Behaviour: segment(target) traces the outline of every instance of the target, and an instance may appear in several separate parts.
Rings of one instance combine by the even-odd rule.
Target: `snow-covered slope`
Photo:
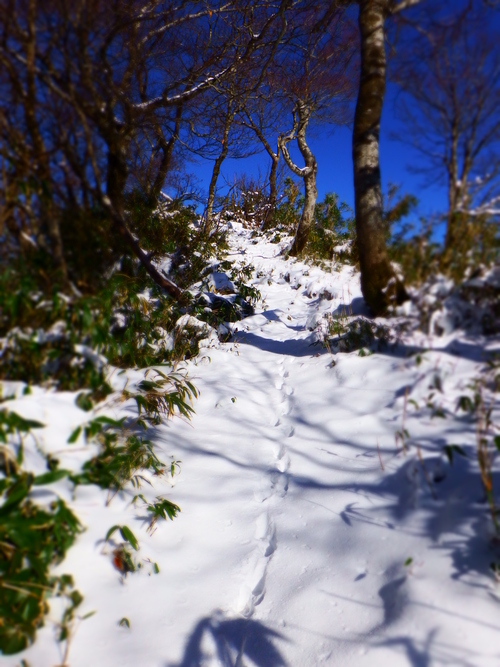
[[[154,489],[144,488],[149,497],[164,494],[183,509],[176,521],[162,522],[150,536],[144,513],[130,504],[131,497],[115,497],[105,509],[106,494],[89,485],[64,498],[86,528],[58,570],[72,573],[85,599],[80,613],[97,612],[74,628],[68,659],[70,667],[237,667],[314,667],[318,665],[349,667],[432,667],[440,665],[497,667],[500,663],[499,587],[488,568],[499,556],[476,461],[475,424],[466,414],[456,411],[457,399],[481,371],[486,354],[499,346],[498,339],[470,339],[456,332],[438,339],[415,331],[402,335],[398,344],[369,355],[337,353],[318,343],[327,328],[326,314],[364,313],[358,278],[349,267],[330,273],[276,255],[280,248],[256,238],[235,222],[228,259],[254,265],[254,283],[264,298],[253,316],[235,324],[231,342],[207,348],[185,367],[200,393],[191,423],[177,418],[156,430],[154,439],[160,458],[176,457],[183,467],[173,489],[158,480]],[[75,406],[73,395],[55,395],[40,390],[9,403],[10,409],[50,425],[38,437],[40,448],[56,452],[67,469],[78,452],[66,453],[68,435],[86,416]],[[144,568],[122,580],[102,540],[113,524],[128,524],[140,540]],[[0,664],[16,666],[23,657],[31,667],[47,667],[61,663],[53,625],[48,621],[31,648],[19,656],[0,658]],[[461,445],[469,457],[455,456],[451,467],[443,452],[446,445]],[[116,404],[106,412],[119,416],[124,409]],[[159,565],[160,574],[154,574],[147,559]],[[51,615],[55,620],[61,612],[53,602]],[[118,624],[126,616],[131,628]]]

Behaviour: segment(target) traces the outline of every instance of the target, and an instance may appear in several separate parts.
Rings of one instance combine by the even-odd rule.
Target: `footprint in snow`
[[[286,452],[277,462],[277,466],[276,466],[278,471],[283,474],[287,472],[290,466],[290,458],[289,456]],[[288,489],[288,481],[287,479],[286,486],[286,492]]]
[[[268,563],[270,558],[276,549],[277,543],[274,526],[270,520],[267,513],[263,513],[257,518],[255,536],[256,544],[256,548],[250,558],[244,582],[240,590],[238,598],[235,607],[237,612],[247,618],[253,614],[255,607],[263,600],[265,593],[265,581]]]
[[[285,416],[289,414],[291,408],[289,399],[286,395],[282,395],[281,398],[279,407],[280,415],[281,416]]]

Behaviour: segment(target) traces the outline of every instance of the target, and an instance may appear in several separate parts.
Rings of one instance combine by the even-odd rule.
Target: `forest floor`
[[[152,436],[159,458],[180,460],[181,471],[171,481],[160,478],[140,490],[149,498],[165,495],[182,509],[175,521],[158,522],[152,532],[141,506],[130,504],[136,489],[105,504],[107,493],[94,486],[51,485],[36,493],[61,495],[86,528],[57,571],[71,573],[84,600],[78,614],[97,613],[73,625],[67,663],[73,667],[313,667],[321,665],[345,667],[497,667],[500,663],[500,586],[489,567],[500,555],[477,461],[477,420],[456,407],[460,396],[471,395],[471,382],[484,376],[486,358],[500,347],[499,338],[471,336],[458,329],[442,336],[425,334],[411,317],[406,331],[394,329],[398,320],[376,320],[393,339],[376,350],[377,335],[372,345],[337,346],[333,331],[348,331],[347,323],[366,313],[357,275],[350,266],[332,273],[277,254],[281,248],[235,223],[230,236],[229,261],[254,266],[250,283],[262,293],[254,315],[234,324],[230,342],[220,343],[212,337],[197,357],[182,365],[200,393],[191,422],[177,417],[155,428]],[[9,409],[48,425],[38,433],[35,447],[56,454],[67,469],[86,447],[66,444],[70,433],[88,417],[74,405],[74,394],[37,389],[10,402]],[[0,665],[19,665],[22,658],[32,667],[52,667],[62,662],[54,624],[61,610],[56,599],[34,645],[19,655],[0,658]],[[123,577],[112,565],[113,538],[107,545],[103,539],[112,525],[127,525],[139,539],[142,569]],[[116,418],[132,413],[134,405],[110,399],[104,412]],[[131,371],[114,378],[116,388],[140,373]],[[493,490],[500,488],[500,469],[492,468]],[[26,441],[26,461],[35,460],[35,448]],[[499,422],[498,405],[493,406],[493,421]]]

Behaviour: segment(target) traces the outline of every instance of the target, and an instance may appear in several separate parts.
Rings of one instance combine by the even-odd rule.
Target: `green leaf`
[[[25,419],[13,411],[5,415],[6,418],[5,421],[10,427],[18,431],[23,432],[27,432],[32,429],[37,428],[43,428],[46,426],[38,421]]]
[[[74,444],[78,439],[82,431],[82,426],[78,426],[71,434],[67,441],[68,444]]]
[[[106,416],[100,416],[93,420],[94,423],[103,424],[115,427],[116,428],[122,428],[125,421],[125,417],[119,420],[115,420]]]
[[[155,561],[155,563],[153,563],[153,571],[155,574],[159,574],[160,572],[160,570],[158,565]]]
[[[69,597],[72,603],[73,608],[75,608],[79,606],[83,600],[83,596],[81,594],[78,590],[75,590],[70,593],[68,597]]]
[[[138,384],[138,388],[144,391],[149,391],[159,389],[161,389],[162,385],[154,381],[144,380]]]
[[[139,414],[141,414],[141,410],[143,407],[146,412],[147,412],[147,403],[143,396],[139,395],[135,395],[137,396],[134,396],[138,409]]]
[[[453,463],[453,457],[454,453],[455,453],[463,457],[467,458],[467,454],[463,448],[457,445],[447,445],[443,448],[451,466]]]
[[[10,489],[6,500],[0,508],[0,516],[3,516],[9,513],[14,506],[20,504],[24,498],[28,495],[33,479],[33,475],[25,475],[18,479]]]
[[[87,392],[80,392],[77,396],[75,400],[75,404],[82,410],[86,412],[90,411],[93,407],[93,403]]]
[[[11,655],[20,652],[28,646],[28,639],[25,634],[18,633],[18,634],[5,633],[3,636],[0,636],[0,650],[3,655]]]
[[[109,529],[106,535],[105,539],[106,543],[117,529],[118,530],[120,527],[119,525],[115,525]]]
[[[128,618],[124,617],[118,622],[118,625],[121,627],[126,627],[130,629],[130,622]]]
[[[130,529],[126,526],[121,526],[120,531],[122,538],[130,544],[134,550],[139,551],[139,546],[138,542],[136,538]]]
[[[411,557],[409,557],[405,560],[404,565],[406,567],[407,567],[412,564],[413,560],[413,558]]]
[[[467,395],[463,395],[459,397],[457,405],[457,410],[459,409],[463,411],[464,412],[473,412],[475,407],[473,402],[471,398]]]
[[[494,436],[493,441],[496,448],[500,451],[500,435],[496,435],[498,436]]]
[[[50,484],[60,480],[70,475],[70,471],[61,469],[45,473],[34,478],[33,485],[38,486]]]

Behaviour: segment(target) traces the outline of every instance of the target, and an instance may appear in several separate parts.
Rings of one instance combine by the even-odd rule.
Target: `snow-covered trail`
[[[399,348],[399,354],[331,354],[316,341],[311,329],[324,312],[336,312],[347,304],[362,310],[358,282],[349,269],[331,274],[277,256],[277,247],[260,240],[253,245],[249,232],[237,226],[232,238],[232,256],[254,264],[265,308],[238,324],[232,342],[207,349],[187,368],[200,393],[191,423],[176,419],[158,430],[156,444],[164,454],[182,460],[182,472],[174,488],[156,488],[181,506],[182,512],[174,522],[160,525],[152,536],[146,535],[144,517],[131,518],[127,503],[115,500],[116,523],[127,521],[141,539],[141,554],[160,565],[160,575],[133,574],[122,584],[97,545],[109,526],[103,526],[98,501],[84,495],[89,489],[78,489],[74,511],[85,511],[87,530],[60,569],[75,572],[77,586],[85,596],[85,611],[96,608],[97,614],[81,623],[72,641],[68,663],[73,667],[201,667],[430,666],[493,667],[500,664],[500,625],[496,583],[485,574],[489,562],[495,559],[488,533],[489,525],[478,475],[470,458],[455,461],[452,476],[441,452],[445,443],[474,444],[474,426],[464,421],[432,420],[422,407],[436,373],[441,377],[443,403],[454,405],[458,394],[476,371],[479,347],[469,357],[453,354],[453,341],[412,340],[412,345],[435,345],[419,366]],[[54,665],[52,636],[47,628],[26,655],[31,667]],[[395,444],[395,434],[405,426],[412,440],[406,457]],[[416,442],[426,457],[425,473],[417,457]],[[121,617],[129,618],[131,629],[117,626]],[[424,476],[430,475],[435,501]],[[418,407],[407,407],[410,398]]]

